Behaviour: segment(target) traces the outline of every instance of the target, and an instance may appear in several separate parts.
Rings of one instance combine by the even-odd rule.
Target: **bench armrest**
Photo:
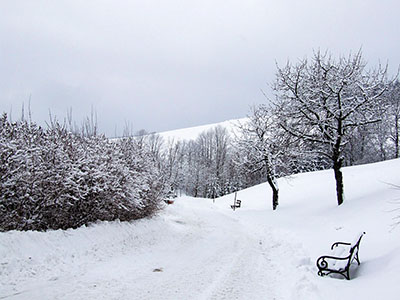
[[[351,246],[351,243],[343,242],[336,242],[332,244],[331,249],[332,250],[336,247],[340,245]]]
[[[321,271],[321,269],[326,270],[332,270],[335,266],[338,260],[339,261],[344,261],[348,260],[350,256],[343,257],[327,256],[322,256],[318,258],[317,262],[317,266]]]

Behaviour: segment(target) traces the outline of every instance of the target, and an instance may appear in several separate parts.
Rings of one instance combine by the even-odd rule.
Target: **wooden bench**
[[[331,250],[333,250],[332,256],[322,256],[318,258],[316,263],[318,268],[318,276],[325,276],[331,274],[340,274],[350,281],[350,266],[354,260],[360,265],[359,255],[358,255],[360,243],[361,239],[366,232],[361,232],[363,233],[358,234],[352,243],[342,242],[336,242],[331,246]]]

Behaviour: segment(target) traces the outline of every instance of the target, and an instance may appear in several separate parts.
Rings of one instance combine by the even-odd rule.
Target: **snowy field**
[[[169,141],[195,140],[200,134],[205,132],[218,126],[225,128],[230,134],[234,135],[238,130],[238,126],[248,123],[248,118],[237,119],[229,120],[217,123],[203,125],[199,126],[180,129],[162,132],[158,133],[165,141],[171,140]]]
[[[214,204],[212,200],[181,197],[154,218],[127,223],[121,222],[104,222],[74,230],[41,232],[14,232],[0,233],[0,299],[289,299],[399,299],[400,241],[399,237],[400,227],[393,229],[394,218],[399,212],[392,211],[400,206],[400,190],[392,188],[389,184],[399,184],[400,159],[344,169],[346,198],[345,203],[338,208],[335,198],[333,171],[307,173],[280,180],[281,203],[276,212],[271,210],[271,195],[268,186],[264,184],[239,192],[237,197],[242,200],[242,207],[233,212],[230,208],[234,195],[218,198]],[[366,231],[360,247],[361,266],[352,268],[352,280],[318,276],[315,261],[321,255],[329,254],[330,245],[336,241],[351,241],[359,231]]]

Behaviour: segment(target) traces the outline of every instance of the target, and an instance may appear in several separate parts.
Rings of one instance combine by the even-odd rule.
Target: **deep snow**
[[[238,192],[238,198],[242,200],[242,207],[234,211],[230,209],[234,196],[230,195],[215,200],[181,197],[153,218],[132,222],[103,222],[74,230],[41,232],[13,232],[0,233],[0,299],[339,299],[398,299],[400,292],[398,269],[400,271],[400,226],[393,228],[394,218],[400,211],[392,211],[399,207],[400,191],[389,184],[400,185],[400,159],[344,169],[346,200],[340,207],[336,205],[333,174],[331,170],[302,174],[279,180],[281,196],[277,212],[271,210],[271,193],[266,183]],[[359,231],[366,231],[360,247],[361,266],[352,268],[351,280],[317,276],[316,260],[320,255],[329,254],[330,245],[336,241],[351,241]]]

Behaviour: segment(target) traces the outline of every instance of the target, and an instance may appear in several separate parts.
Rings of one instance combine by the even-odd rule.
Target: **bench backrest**
[[[359,247],[361,239],[365,233],[366,232],[361,232],[353,242],[352,241],[351,247],[349,253],[351,254],[350,258],[349,263],[350,264],[356,256],[359,250]]]

